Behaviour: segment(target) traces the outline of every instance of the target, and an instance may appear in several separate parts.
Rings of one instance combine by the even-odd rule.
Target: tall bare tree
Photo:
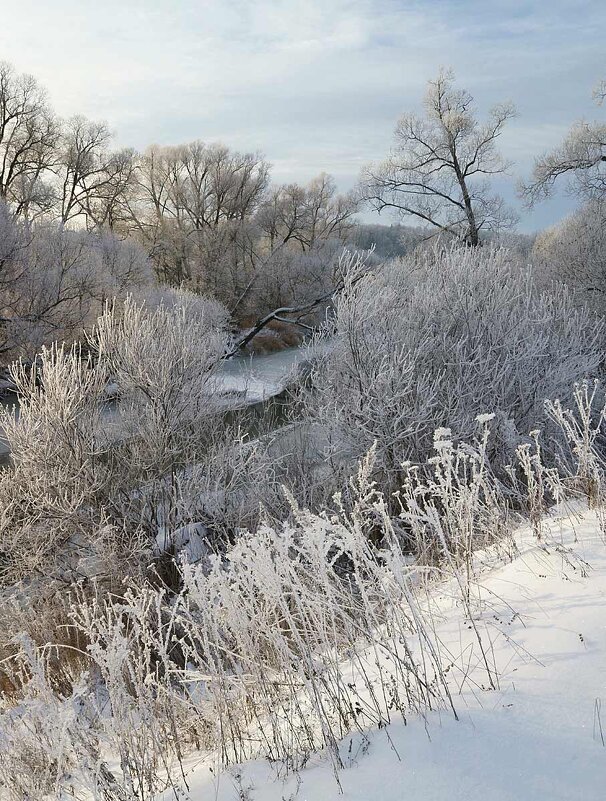
[[[521,186],[521,193],[530,206],[549,196],[553,191],[556,182],[561,176],[569,179],[569,188],[583,200],[594,200],[606,197],[606,123],[597,121],[591,122],[580,121],[574,124],[561,145],[536,159],[531,179],[528,183]],[[601,81],[594,91],[593,96],[598,105],[602,105],[606,97],[606,81]]]
[[[109,152],[104,160],[98,180],[88,187],[80,202],[88,221],[88,226],[98,229],[107,229],[121,233],[128,232],[131,221],[130,205],[136,191],[138,164],[136,151],[130,147]]]
[[[11,65],[0,61],[0,199],[9,203],[14,213],[31,217],[49,208],[52,203],[52,196],[45,178],[56,160],[56,149],[59,136],[59,125],[47,102],[45,92],[31,75],[17,74]]]
[[[132,185],[135,165],[133,150],[111,152],[110,147],[112,135],[106,123],[88,120],[80,115],[67,120],[63,127],[60,150],[56,171],[59,177],[59,218],[64,225],[81,216],[89,227],[114,224],[118,211],[127,202],[123,196],[128,186]]]
[[[198,285],[205,284],[193,273],[212,269],[213,265],[208,263],[208,254],[215,251],[215,242],[220,241],[225,249],[234,244],[233,254],[235,259],[242,246],[241,230],[253,216],[261,201],[267,185],[269,166],[259,154],[234,152],[222,145],[208,145],[198,140],[184,145],[172,147],[152,146],[141,156],[137,180],[138,190],[136,199],[131,205],[133,226],[148,247],[161,275],[168,281],[179,283],[184,280],[195,279]]]
[[[140,195],[137,214],[142,226],[153,224],[154,219],[161,217],[170,217],[189,229],[201,230],[215,227],[225,220],[242,220],[254,212],[260,201],[267,184],[269,166],[258,154],[250,153],[242,154],[231,151],[223,145],[207,145],[199,140],[184,145],[171,147],[152,146],[142,155],[139,181]]]
[[[452,71],[442,71],[435,80],[429,81],[424,102],[425,114],[421,116],[409,112],[400,118],[395,133],[395,144],[388,158],[381,164],[366,168],[362,181],[363,195],[378,211],[393,209],[403,216],[412,216],[434,231],[451,234],[471,245],[479,244],[481,232],[512,225],[515,218],[505,206],[501,197],[491,191],[489,179],[506,171],[510,165],[498,153],[496,145],[507,121],[516,114],[513,106],[507,103],[494,106],[484,123],[478,123],[472,96],[465,90],[455,89]]]
[[[261,206],[257,215],[257,223],[267,240],[270,250],[290,242],[299,246],[302,251],[307,251],[319,240],[335,237],[343,237],[353,226],[353,217],[358,207],[358,198],[355,192],[338,195],[334,179],[329,175],[322,173],[305,186],[294,184],[282,185],[273,189]]]

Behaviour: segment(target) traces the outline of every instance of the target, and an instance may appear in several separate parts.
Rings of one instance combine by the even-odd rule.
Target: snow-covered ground
[[[298,775],[287,775],[277,766],[261,760],[232,767],[222,774],[209,756],[192,758],[181,799],[231,801],[443,801],[600,801],[606,797],[606,547],[595,512],[572,514],[568,512],[550,517],[539,543],[529,530],[516,533],[517,554],[509,562],[487,552],[475,591],[473,626],[452,580],[436,587],[434,599],[436,627],[446,660],[452,654],[449,683],[459,720],[443,711],[345,739],[340,749],[345,768],[338,773],[338,784],[328,759],[322,754],[314,755]],[[488,663],[498,669],[498,689],[489,689],[487,671],[478,646],[475,628],[480,632]],[[162,801],[176,798],[173,792],[162,795]]]

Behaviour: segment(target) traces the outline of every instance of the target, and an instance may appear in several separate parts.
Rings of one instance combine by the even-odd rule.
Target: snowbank
[[[459,720],[444,712],[346,738],[340,746],[345,767],[336,778],[328,760],[321,754],[315,755],[298,775],[285,776],[280,767],[264,761],[249,762],[221,773],[209,757],[191,759],[183,799],[194,801],[210,798],[220,801],[403,801],[526,801],[597,801],[606,797],[606,549],[597,514],[589,513],[552,517],[545,525],[543,539],[539,544],[529,530],[517,532],[517,551],[510,563],[489,567],[495,556],[489,553],[475,592],[473,626],[452,581],[441,585],[431,601],[444,654],[452,654],[449,679]],[[486,668],[474,629],[478,627],[489,662],[498,668],[498,689],[488,689]],[[166,793],[161,801],[176,797]]]

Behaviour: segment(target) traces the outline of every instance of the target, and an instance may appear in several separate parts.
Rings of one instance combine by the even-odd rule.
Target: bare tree
[[[563,176],[569,178],[569,189],[584,200],[603,198],[606,194],[606,123],[578,121],[574,124],[561,145],[550,152],[544,154],[536,160],[530,182],[521,186],[521,192],[529,206],[547,197],[552,193],[556,181]],[[606,97],[606,82],[602,81],[594,91],[594,98],[600,106]]]
[[[36,216],[39,210],[46,210],[52,203],[52,196],[44,179],[50,167],[54,165],[56,158],[56,148],[59,136],[59,125],[48,105],[45,92],[31,75],[18,75],[9,64],[0,61],[0,199],[10,203],[13,212],[27,217]]]
[[[358,208],[358,198],[354,192],[338,195],[333,177],[322,172],[305,187],[295,184],[278,186],[271,191],[259,210],[257,217],[257,223],[266,239],[270,250],[288,243],[298,245],[302,251],[309,250],[318,240],[333,237],[343,238],[349,231],[353,224],[352,218]]]
[[[231,151],[223,145],[207,145],[198,140],[184,145],[171,147],[152,146],[143,154],[139,179],[140,196],[136,215],[142,227],[154,224],[154,218],[173,218],[184,227],[195,230],[215,227],[225,220],[242,220],[254,212],[266,187],[269,165],[256,153],[241,154]]]
[[[367,167],[363,179],[363,195],[377,210],[394,209],[403,216],[412,216],[434,231],[453,235],[472,245],[478,245],[481,231],[510,226],[515,220],[499,196],[492,193],[488,178],[506,171],[510,165],[497,153],[496,144],[506,123],[515,113],[513,106],[507,103],[494,106],[484,124],[478,122],[470,93],[454,88],[454,77],[451,71],[442,71],[435,80],[429,81],[424,103],[425,116],[408,113],[402,116],[395,131],[395,144],[387,160],[380,165]]]
[[[98,229],[107,229],[121,233],[129,230],[131,218],[130,211],[130,203],[135,192],[137,168],[137,155],[135,150],[130,148],[125,148],[110,152],[106,158],[97,182],[88,188],[82,199],[81,204],[86,215],[89,227],[94,227]]]
[[[127,187],[132,184],[134,167],[134,150],[110,152],[111,133],[105,122],[93,122],[81,116],[75,116],[66,123],[62,136],[61,149],[57,169],[60,179],[59,197],[61,222],[65,224],[82,215],[86,220],[89,227],[97,225],[113,225],[119,215],[118,210],[125,202],[123,195]]]
[[[138,194],[135,202],[131,204],[133,227],[149,248],[163,279],[177,283],[192,279],[198,284],[204,283],[197,271],[208,272],[213,267],[205,261],[209,237],[214,243],[220,230],[219,240],[236,242],[236,251],[241,242],[236,233],[238,226],[251,218],[260,203],[267,184],[269,166],[258,154],[233,152],[222,145],[207,145],[199,140],[184,145],[173,147],[152,146],[142,155],[138,177]],[[227,236],[222,230],[227,225]]]

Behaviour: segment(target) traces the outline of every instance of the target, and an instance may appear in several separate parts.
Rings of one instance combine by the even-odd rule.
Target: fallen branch
[[[325,304],[337,295],[343,290],[347,276],[352,276],[349,280],[349,284],[356,284],[367,272],[367,255],[363,256],[357,251],[343,250],[339,260],[337,271],[339,276],[339,281],[330,291],[306,303],[298,305],[279,307],[258,320],[252,328],[238,340],[233,348],[222,357],[225,360],[234,356],[273,321],[297,325],[310,331],[314,330],[312,326],[301,322],[301,318],[306,316],[319,307]],[[291,320],[283,315],[300,315],[297,319]]]

